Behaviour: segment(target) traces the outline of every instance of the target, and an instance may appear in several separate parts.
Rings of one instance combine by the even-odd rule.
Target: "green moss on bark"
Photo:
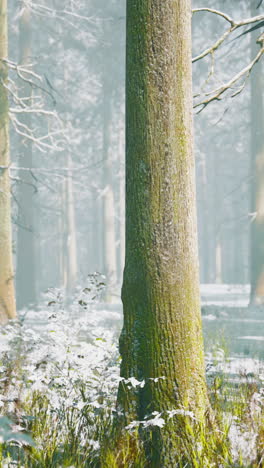
[[[141,420],[154,411],[165,412],[181,405],[194,411],[197,417],[202,419],[207,405],[200,312],[198,266],[192,126],[191,41],[191,2],[187,0],[127,0],[126,136],[126,260],[122,293],[124,312],[124,325],[120,339],[120,350],[122,358],[121,376],[125,378],[133,377],[146,382],[143,388],[130,389],[123,383],[119,384],[118,407],[125,412],[123,424],[135,419]],[[163,428],[153,430],[152,443],[145,445],[153,466],[170,466],[176,455],[175,433],[176,423],[172,420]],[[155,382],[151,379],[163,377]]]

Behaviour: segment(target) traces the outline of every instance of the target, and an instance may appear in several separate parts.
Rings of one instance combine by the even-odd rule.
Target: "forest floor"
[[[119,380],[119,357],[117,348],[118,338],[122,324],[122,307],[117,295],[114,303],[106,303],[101,300],[100,278],[91,277],[90,282],[78,290],[71,303],[64,300],[61,290],[51,289],[45,295],[38,311],[21,311],[19,322],[11,323],[1,330],[0,349],[0,447],[2,440],[1,465],[5,468],[16,466],[24,467],[69,466],[75,467],[97,466],[102,438],[109,429]],[[264,332],[264,314],[260,308],[248,309],[248,286],[201,285],[202,311],[207,375],[210,392],[219,408],[227,404],[225,411],[229,422],[231,411],[233,415],[227,429],[231,440],[234,459],[241,461],[237,464],[224,464],[220,466],[256,467],[261,465],[252,462],[259,454],[259,433],[262,422],[264,402],[264,354],[263,350]],[[131,379],[131,385],[138,385]],[[29,445],[32,450],[24,450]]]

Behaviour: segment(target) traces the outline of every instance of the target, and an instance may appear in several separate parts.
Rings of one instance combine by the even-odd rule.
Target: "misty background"
[[[125,0],[66,0],[63,4],[58,0],[30,4],[9,0],[9,60],[32,72],[10,70],[11,89],[17,90],[10,93],[11,123],[11,161],[14,244],[16,273],[17,304],[19,309],[38,303],[42,293],[49,287],[63,288],[69,295],[77,285],[84,284],[89,274],[96,272],[104,275],[107,286],[105,300],[114,302],[119,295],[125,254],[124,237],[125,193],[124,181],[125,123]],[[200,107],[194,109],[196,175],[200,266],[200,279],[203,284],[249,285],[250,281],[250,231],[253,215],[251,207],[252,185],[252,141],[256,132],[256,110],[252,92],[255,71],[251,73],[242,92],[233,98],[234,88],[220,100],[212,102],[199,113]],[[251,61],[252,48],[260,48],[255,42],[259,32],[244,35],[234,40],[242,32],[239,28],[216,52],[193,64],[193,87],[196,100],[232,77]],[[220,17],[206,12],[200,12],[193,15],[193,57],[212,45],[228,24]],[[224,11],[237,20],[261,13],[252,0],[244,0],[239,2],[195,0],[192,7],[209,7]],[[20,113],[21,99],[31,111]],[[257,73],[261,76],[261,65],[257,64]],[[258,107],[264,104],[258,101]]]

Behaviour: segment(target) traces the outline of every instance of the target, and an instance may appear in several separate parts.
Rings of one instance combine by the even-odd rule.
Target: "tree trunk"
[[[104,259],[104,273],[107,279],[107,288],[106,297],[110,298],[114,286],[116,285],[117,279],[116,239],[115,226],[115,211],[114,196],[112,180],[112,163],[110,154],[110,146],[111,140],[110,136],[111,122],[111,98],[110,91],[104,82],[104,106],[103,113],[104,111],[103,132],[103,192],[104,190],[103,199],[103,237]]]
[[[125,412],[124,424],[134,419],[142,420],[154,411],[161,412],[164,418],[167,410],[172,410],[180,406],[193,410],[198,418],[203,418],[207,402],[201,324],[198,263],[192,120],[191,31],[191,1],[186,0],[127,0],[126,131],[126,257],[122,297],[124,309],[124,324],[120,339],[121,367],[121,376],[126,379],[132,377],[145,382],[144,388],[133,388],[121,381],[118,394],[118,408]],[[173,467],[177,459],[176,436],[177,418],[171,418],[163,428],[153,430],[150,444],[146,449],[151,467]]]
[[[218,239],[216,245],[215,255],[216,257],[215,261],[216,267],[216,273],[215,280],[216,284],[221,284],[222,282],[222,247],[220,239]]]
[[[15,318],[16,312],[14,290],[14,279],[12,259],[12,241],[11,218],[10,193],[10,180],[8,167],[10,163],[9,150],[9,128],[8,105],[8,95],[6,87],[8,80],[8,69],[6,65],[2,60],[8,58],[8,43],[7,20],[7,4],[6,0],[0,0],[0,93],[0,322],[4,323],[10,318]]]
[[[61,237],[60,247],[61,251],[60,256],[60,272],[61,286],[66,292],[67,288],[68,267],[67,254],[67,248],[68,230],[67,207],[67,181],[65,177],[61,186],[61,225],[60,223],[61,228],[61,232],[60,239]]]
[[[119,126],[119,163],[120,167],[119,180],[119,198],[120,196],[119,203],[119,226],[120,246],[119,253],[120,251],[119,262],[119,279],[121,283],[123,277],[123,273],[125,262],[125,182],[124,177],[125,173],[124,154],[124,130],[123,119]]]
[[[251,74],[251,172],[252,176],[251,191],[251,212],[254,213],[251,225],[251,264],[250,268],[251,278],[251,303],[264,303],[264,141],[263,137],[264,121],[263,96],[263,83],[262,64],[260,60],[255,66]],[[256,42],[260,32],[253,32],[251,35],[251,52],[253,58],[255,56],[259,46]],[[256,10],[257,2],[253,1],[251,7],[251,12],[252,16],[257,15],[258,10]]]
[[[57,255],[58,253],[58,275],[59,281],[58,283],[60,288],[66,288],[65,257],[65,200],[65,186],[66,184],[64,179],[60,185],[58,193],[59,193],[59,197],[58,201],[59,211],[57,220],[58,220],[57,234],[58,242]]]
[[[36,182],[33,178],[30,170],[32,167],[32,142],[24,137],[20,137],[19,154],[19,167],[27,169],[20,171],[19,175],[21,180],[18,192],[19,208],[17,239],[17,262],[16,275],[17,307],[20,309],[36,302],[35,279],[35,253],[34,249],[35,245],[34,220],[34,196],[36,192],[35,186]],[[22,5],[22,13],[20,19],[20,32],[19,36],[20,58],[20,64],[28,68],[32,60],[31,45],[30,7],[26,3]],[[19,83],[20,89],[20,96],[24,101],[25,106],[30,108],[31,102],[32,87],[27,83],[23,82]],[[20,122],[28,128],[32,127],[30,114],[26,113],[21,115]]]
[[[59,266],[60,286],[64,289],[67,296],[69,296],[72,292],[77,283],[78,268],[77,255],[76,230],[74,194],[72,175],[72,160],[69,153],[67,156],[67,162],[66,166],[68,170],[67,175],[61,185],[60,197],[60,211],[58,228],[59,226]]]
[[[62,242],[61,242],[63,250],[61,254],[62,258],[61,263],[62,280],[65,291],[67,297],[69,297],[76,286],[78,273],[77,249],[76,230],[76,215],[73,176],[72,166],[73,168],[72,158],[73,147],[70,139],[68,142],[68,151],[65,152],[64,163],[67,169],[67,174],[62,185],[62,226],[63,230],[62,235]],[[69,110],[70,110],[69,93],[68,85],[70,78],[66,58],[68,50],[65,43],[63,43],[64,60],[63,64],[64,72],[64,99],[65,111],[64,115],[65,123],[65,130],[67,135],[71,135],[71,124]]]
[[[77,256],[76,233],[75,210],[74,199],[74,195],[72,175],[72,159],[69,153],[67,159],[68,175],[66,183],[67,189],[66,206],[65,208],[67,220],[67,244],[66,248],[67,262],[67,275],[66,288],[67,294],[70,294],[76,285],[77,281]]]
[[[201,266],[200,270],[201,274],[201,279],[202,283],[210,283],[210,257],[209,224],[209,215],[208,190],[208,184],[207,175],[208,171],[207,166],[206,154],[204,154],[201,163],[201,195],[202,197],[200,221],[200,231],[201,253],[200,257],[201,261]]]

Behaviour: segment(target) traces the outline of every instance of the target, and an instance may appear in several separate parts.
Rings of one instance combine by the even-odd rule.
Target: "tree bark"
[[[6,87],[8,80],[8,68],[6,63],[2,61],[8,58],[8,41],[7,18],[7,4],[6,0],[0,0],[0,94],[0,322],[4,323],[10,318],[16,318],[16,311],[14,291],[14,279],[12,259],[12,240],[11,217],[10,194],[10,182],[8,166],[10,165],[9,146],[9,128],[8,105],[8,95]]]
[[[193,146],[192,111],[191,34],[191,0],[127,0],[127,52],[126,75],[126,255],[122,298],[124,310],[124,324],[120,339],[121,367],[121,377],[126,378],[134,377],[140,381],[145,380],[144,388],[130,389],[128,385],[121,381],[118,394],[118,408],[125,413],[124,424],[136,418],[141,420],[155,410],[163,414],[180,406],[193,410],[198,418],[203,418],[207,402],[200,309]],[[173,467],[177,459],[176,438],[176,418],[171,418],[162,429],[154,428],[150,445],[146,448],[151,467]],[[160,378],[157,382],[150,380]]]
[[[17,307],[20,309],[36,303],[35,274],[35,244],[34,221],[34,196],[36,192],[35,186],[36,182],[33,178],[30,170],[32,167],[32,142],[24,137],[20,137],[19,166],[27,170],[20,171],[19,175],[21,180],[18,192],[19,208],[17,239],[17,264],[16,273]],[[31,45],[31,17],[30,8],[27,4],[23,4],[20,20],[19,46],[20,50],[20,64],[29,68],[32,58]],[[18,84],[20,85],[20,97],[23,98],[26,106],[30,107],[31,102],[32,88],[28,83],[23,82]],[[26,113],[20,117],[20,122],[30,128],[32,126],[30,114]]]
[[[251,177],[251,211],[253,215],[253,220],[251,224],[251,260],[250,265],[251,287],[251,303],[260,304],[264,304],[264,141],[263,137],[264,121],[263,92],[263,76],[262,71],[263,67],[260,61],[255,66],[250,75],[251,79]],[[260,33],[256,32],[251,32],[251,56],[255,57],[259,44],[255,43]],[[256,2],[252,2],[251,9],[251,15],[257,15]]]

